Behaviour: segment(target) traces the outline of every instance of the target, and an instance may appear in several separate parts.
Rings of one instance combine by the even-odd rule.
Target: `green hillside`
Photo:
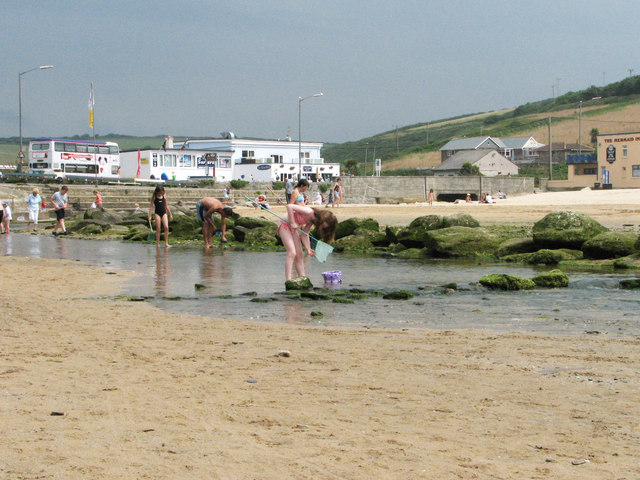
[[[640,76],[634,76],[603,87],[593,87],[577,92],[569,92],[559,97],[526,104],[510,109],[494,112],[482,113],[412,125],[389,131],[353,142],[340,144],[326,145],[323,149],[323,156],[327,162],[340,162],[361,169],[365,154],[372,163],[374,148],[376,158],[381,158],[385,163],[419,152],[437,151],[452,138],[488,135],[500,137],[525,135],[548,124],[548,117],[552,116],[552,126],[576,118],[574,113],[567,114],[567,110],[576,109],[581,101],[584,109],[583,117],[593,117],[608,112],[621,109],[631,104],[640,103]],[[555,141],[575,142],[576,139],[554,138]]]

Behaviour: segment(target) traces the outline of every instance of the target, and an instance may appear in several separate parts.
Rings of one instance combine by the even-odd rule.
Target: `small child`
[[[3,210],[3,219],[2,217],[3,232],[1,233],[10,233],[10,222],[12,219],[12,214],[11,209],[9,205],[9,202],[5,200],[5,201],[2,202]]]

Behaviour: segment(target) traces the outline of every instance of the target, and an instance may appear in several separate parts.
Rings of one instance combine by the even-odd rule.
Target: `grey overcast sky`
[[[288,134],[298,139],[298,98],[323,91],[324,97],[302,101],[302,140],[346,142],[403,126],[469,113],[493,110],[551,97],[558,83],[560,93],[621,80],[632,70],[640,75],[640,3],[635,0],[422,0],[326,0],[319,2],[300,0],[148,0],[0,0],[0,101],[0,137],[19,135],[18,74],[40,65],[53,64],[55,69],[29,72],[22,76],[23,136],[61,136],[89,133],[87,105],[91,81],[95,92],[95,122],[97,134],[218,136],[223,131],[232,131],[241,137],[283,138]]]

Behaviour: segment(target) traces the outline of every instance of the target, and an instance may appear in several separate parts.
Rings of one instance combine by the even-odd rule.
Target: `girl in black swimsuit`
[[[169,248],[168,237],[169,233],[168,222],[173,219],[165,194],[165,190],[163,186],[158,185],[155,189],[151,199],[151,202],[149,212],[149,222],[151,222],[152,211],[154,213],[156,229],[155,233],[157,246],[159,247],[161,226],[164,228],[164,236],[165,248]]]

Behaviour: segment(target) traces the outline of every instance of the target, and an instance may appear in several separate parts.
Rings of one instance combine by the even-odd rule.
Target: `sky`
[[[95,95],[95,134],[160,135],[219,138],[221,132],[231,131],[241,137],[298,140],[299,106],[302,140],[335,143],[353,141],[397,128],[465,114],[497,110],[625,78],[631,69],[640,75],[640,36],[638,32],[638,3],[634,0],[446,0],[332,0],[316,1],[294,0],[146,0],[0,0],[0,137],[19,136],[19,77],[22,84],[22,124],[24,137],[60,137],[93,133],[88,124],[88,99],[92,81]],[[54,65],[52,69],[21,73],[42,65]],[[323,92],[323,97],[298,99]]]

